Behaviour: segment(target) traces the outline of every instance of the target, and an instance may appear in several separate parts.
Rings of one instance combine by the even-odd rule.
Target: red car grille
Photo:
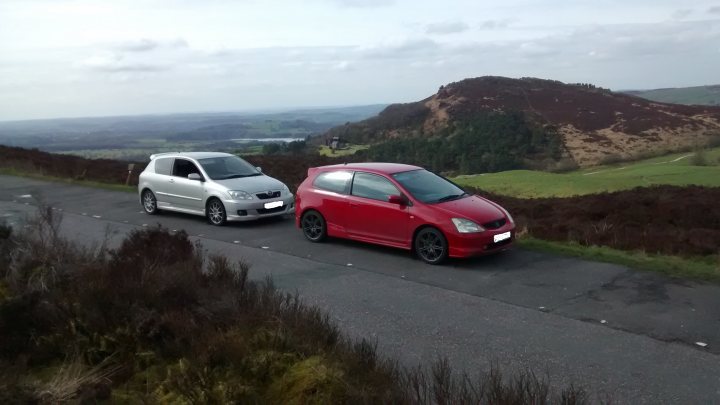
[[[506,218],[502,218],[497,220],[485,223],[482,224],[483,228],[491,230],[498,229],[505,225],[506,223]]]

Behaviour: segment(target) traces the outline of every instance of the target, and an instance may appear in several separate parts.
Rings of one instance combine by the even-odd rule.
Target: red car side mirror
[[[388,202],[392,204],[404,205],[405,203],[404,199],[401,196],[397,195],[390,195],[388,199]]]

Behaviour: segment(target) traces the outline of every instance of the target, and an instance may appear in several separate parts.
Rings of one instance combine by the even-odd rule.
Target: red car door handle
[[[359,207],[359,204],[350,204],[351,209],[352,208],[356,208]]]

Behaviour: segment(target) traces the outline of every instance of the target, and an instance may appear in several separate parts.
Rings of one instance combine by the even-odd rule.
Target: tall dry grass
[[[554,394],[545,380],[527,372],[503,376],[497,368],[476,379],[453,372],[448,361],[440,361],[428,368],[407,369],[379,354],[375,344],[347,339],[324,311],[304,303],[298,295],[278,291],[270,278],[259,282],[248,279],[250,267],[246,262],[231,262],[225,257],[207,255],[200,245],[192,242],[184,232],[170,232],[161,227],[132,231],[116,250],[101,243],[91,248],[80,247],[61,236],[58,212],[43,207],[19,234],[0,226],[0,370],[0,403],[28,402],[43,403],[108,401],[135,403],[276,403],[280,404],[339,403],[455,404],[460,403],[512,404],[583,403],[586,399],[583,391],[572,387]]]

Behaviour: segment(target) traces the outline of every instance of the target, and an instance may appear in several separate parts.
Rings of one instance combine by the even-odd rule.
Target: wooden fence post
[[[135,166],[133,163],[129,163],[131,164],[128,164],[128,173],[125,184],[127,186],[129,185],[130,179]]]

